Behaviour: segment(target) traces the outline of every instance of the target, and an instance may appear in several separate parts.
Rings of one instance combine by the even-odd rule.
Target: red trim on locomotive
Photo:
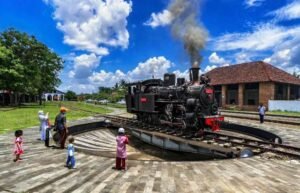
[[[205,120],[205,124],[211,128],[213,132],[214,131],[220,131],[220,121],[224,121],[224,117],[222,116],[208,116],[204,118]]]
[[[140,102],[145,103],[147,102],[147,98],[144,97],[140,99]]]
[[[206,94],[213,94],[213,89],[209,88],[206,88],[205,91]]]

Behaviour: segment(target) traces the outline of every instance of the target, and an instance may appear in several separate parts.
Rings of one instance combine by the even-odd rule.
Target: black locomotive
[[[214,131],[219,131],[219,122],[224,120],[224,118],[218,114],[218,107],[214,95],[214,91],[213,87],[209,85],[209,78],[202,74],[199,81],[199,68],[192,67],[189,72],[190,81],[186,82],[184,78],[177,78],[177,84],[175,74],[164,74],[164,80],[158,79],[149,79],[144,81],[128,84],[128,92],[126,95],[126,99],[127,111],[137,115],[137,119],[145,123],[157,125],[172,134],[183,135],[200,135],[204,129],[208,128]]]

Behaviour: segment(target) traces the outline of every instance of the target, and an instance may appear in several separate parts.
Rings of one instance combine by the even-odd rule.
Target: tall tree
[[[65,98],[68,100],[77,100],[77,96],[76,93],[70,90],[68,90],[65,95]]]
[[[5,89],[9,89],[14,91],[17,96],[21,93],[34,94],[39,94],[40,104],[42,103],[41,97],[43,92],[56,89],[54,88],[59,85],[60,81],[58,75],[59,71],[63,68],[63,61],[57,54],[52,51],[45,45],[37,40],[34,36],[30,36],[25,33],[22,33],[14,29],[10,29],[0,34],[0,46],[2,46],[2,53],[7,57],[11,57],[15,59],[10,62],[5,62],[4,66],[11,66],[16,68],[18,73],[14,76],[20,77],[21,81],[8,74],[9,77],[12,82],[13,86],[9,85],[5,85]],[[4,78],[0,77],[1,81]]]
[[[12,50],[8,49],[1,44],[1,41],[0,43],[0,89],[9,91],[9,92],[17,90],[21,90],[23,85],[24,72],[24,68],[21,64],[19,59],[13,54]]]

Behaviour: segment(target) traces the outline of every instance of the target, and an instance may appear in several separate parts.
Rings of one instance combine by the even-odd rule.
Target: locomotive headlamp
[[[251,149],[247,148],[246,148],[240,151],[240,158],[248,158],[253,156],[253,153]]]

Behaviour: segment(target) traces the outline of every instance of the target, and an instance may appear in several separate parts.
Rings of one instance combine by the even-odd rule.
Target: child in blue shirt
[[[69,143],[67,147],[68,155],[67,161],[66,163],[66,167],[70,168],[75,169],[75,165],[76,161],[74,155],[75,151],[73,143],[74,142],[74,138],[73,136],[69,136]]]

